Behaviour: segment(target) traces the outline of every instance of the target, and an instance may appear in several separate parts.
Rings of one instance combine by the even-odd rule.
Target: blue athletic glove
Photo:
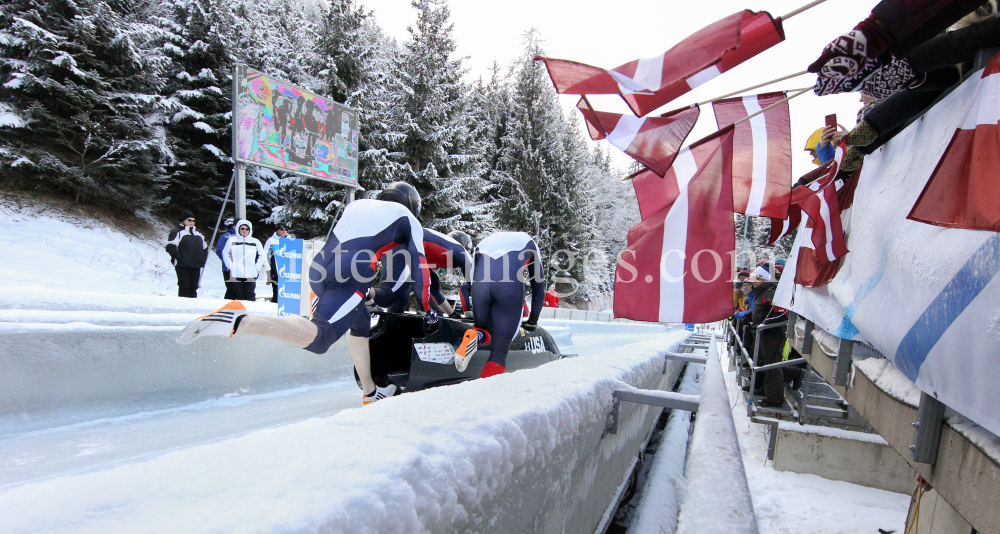
[[[434,324],[438,322],[439,318],[435,310],[432,309],[427,311],[426,316],[426,324]]]

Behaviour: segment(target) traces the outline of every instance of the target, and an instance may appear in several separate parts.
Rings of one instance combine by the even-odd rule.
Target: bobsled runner
[[[478,378],[490,355],[490,345],[477,349],[464,372],[459,372],[454,365],[455,351],[461,342],[465,331],[474,327],[472,320],[442,318],[434,325],[425,325],[423,316],[410,313],[399,314],[373,310],[371,335],[369,339],[372,378],[381,388],[393,383],[403,392],[410,392],[436,386],[451,384]],[[536,367],[563,357],[551,335],[539,325],[532,332],[522,328],[511,342],[506,367],[507,371]]]

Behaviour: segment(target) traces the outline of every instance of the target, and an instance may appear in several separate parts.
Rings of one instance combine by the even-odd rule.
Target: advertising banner
[[[776,305],[790,309],[837,337],[865,341],[887,357],[915,386],[996,435],[1000,435],[1000,352],[997,347],[1000,323],[1000,233],[935,226],[906,218],[944,153],[976,90],[975,83],[965,82],[881,148],[866,157],[850,211],[841,215],[849,248],[836,275],[829,284],[811,289],[794,283],[799,261],[796,252],[789,258],[774,300]],[[801,246],[808,238],[804,221],[795,242]]]
[[[338,183],[356,185],[358,168],[358,113],[352,109],[243,65],[237,65],[234,89],[238,93],[234,121],[235,150],[237,159],[242,162]]]
[[[278,277],[278,316],[299,316],[301,307],[303,240],[295,239],[281,238],[274,256]]]

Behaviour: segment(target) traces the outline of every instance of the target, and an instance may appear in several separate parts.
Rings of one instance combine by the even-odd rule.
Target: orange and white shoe
[[[484,330],[477,328],[466,330],[461,343],[456,351],[455,360],[456,369],[460,372],[464,372],[479,346],[488,344],[490,340],[489,334]]]
[[[397,390],[397,386],[391,384],[384,388],[376,387],[375,391],[370,395],[363,395],[363,405],[367,406],[368,405],[383,399],[394,396]]]
[[[214,312],[198,318],[188,326],[184,328],[176,340],[178,344],[188,344],[201,336],[222,336],[231,338],[239,321],[249,313],[241,302],[237,300],[233,300]]]

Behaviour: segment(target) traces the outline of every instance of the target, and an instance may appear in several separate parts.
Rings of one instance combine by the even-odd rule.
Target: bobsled
[[[490,355],[490,345],[483,346],[476,351],[464,372],[459,372],[454,365],[455,352],[463,338],[465,331],[474,327],[472,320],[443,318],[433,325],[426,325],[422,315],[373,311],[371,334],[369,338],[372,378],[381,388],[393,383],[402,392],[414,392],[431,387],[452,384],[478,378]],[[532,368],[563,357],[552,336],[540,325],[531,330],[519,328],[517,335],[510,343],[507,359],[506,371]],[[355,377],[361,387],[356,371]]]

